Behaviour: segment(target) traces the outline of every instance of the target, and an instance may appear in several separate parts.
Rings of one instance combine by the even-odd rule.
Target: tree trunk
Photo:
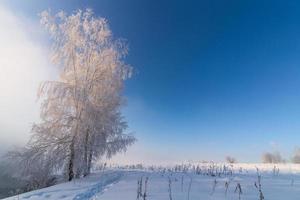
[[[77,123],[79,123],[77,120],[75,127],[75,131],[73,136],[72,139],[70,146],[70,157],[68,167],[68,181],[71,181],[74,177],[74,168],[73,170],[74,166],[75,152],[75,142],[78,132],[78,128],[79,124]],[[80,111],[77,119],[80,119],[81,115],[81,109]]]
[[[90,149],[88,161],[87,172],[87,174],[90,174],[91,169],[92,155],[92,150]]]
[[[89,146],[90,148],[89,147],[89,152],[87,166],[87,174],[90,174],[91,170],[92,161],[93,157],[93,141],[94,137],[92,136],[90,136]]]
[[[85,140],[84,147],[84,176],[87,176],[89,174],[88,169],[88,154],[89,138],[89,129],[87,129]]]
[[[92,138],[90,138],[89,145],[87,161],[87,167],[85,176],[89,175],[91,171],[91,165],[93,154],[92,142]]]
[[[74,173],[73,169],[74,163],[75,154],[74,149],[74,137],[70,145],[70,156],[68,166],[68,181],[71,181],[74,177]]]

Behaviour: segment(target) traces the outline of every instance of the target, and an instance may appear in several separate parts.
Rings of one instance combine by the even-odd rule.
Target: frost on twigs
[[[112,33],[106,20],[94,16],[92,10],[88,9],[84,11],[79,10],[69,15],[62,11],[53,16],[49,10],[40,13],[41,23],[49,33],[52,42],[51,61],[60,68],[58,80],[42,82],[38,91],[38,96],[42,102],[40,114],[42,122],[32,125],[32,137],[23,151],[18,153],[20,160],[33,160],[49,167],[49,173],[54,173],[62,170],[70,181],[75,177],[85,176],[89,174],[93,160],[103,156],[110,157],[121,151],[125,151],[136,139],[131,135],[126,133],[127,124],[120,110],[125,101],[122,95],[122,90],[125,80],[131,76],[132,68],[123,61],[128,52],[127,44],[122,40],[112,38]],[[24,165],[30,164],[23,161]]]

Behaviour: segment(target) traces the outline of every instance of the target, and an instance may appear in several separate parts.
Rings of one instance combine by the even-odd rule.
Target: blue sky
[[[37,13],[50,7],[52,11],[65,10],[69,12],[76,9],[93,8],[95,15],[107,18],[115,37],[127,39],[131,51],[125,61],[135,67],[136,73],[132,79],[126,82],[125,94],[128,101],[124,113],[129,122],[130,130],[134,131],[139,141],[126,155],[117,158],[132,161],[148,160],[150,161],[210,160],[222,161],[226,155],[232,155],[242,162],[259,161],[262,152],[278,150],[288,159],[296,147],[300,145],[300,1],[241,1],[237,0],[225,1],[218,0],[195,1],[144,1],[140,0],[124,1],[109,0],[89,1],[37,1],[32,0],[26,1],[7,0],[3,3],[18,15],[27,17],[34,21],[38,21]]]

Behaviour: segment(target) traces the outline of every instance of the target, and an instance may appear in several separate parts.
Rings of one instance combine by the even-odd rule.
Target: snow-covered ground
[[[44,199],[51,200],[56,200],[60,199],[69,200],[73,199],[79,200],[83,200],[90,199],[96,195],[100,194],[108,188],[112,186],[119,181],[124,174],[124,172],[120,171],[107,171],[105,172],[101,172],[92,174],[88,177],[80,179],[77,179],[71,182],[63,183],[59,184],[46,188],[29,192],[27,193],[21,194],[17,196],[6,198],[8,200],[17,200],[21,199],[36,200],[40,200]]]
[[[221,174],[216,176],[206,175],[203,169],[208,169],[212,165],[204,164],[201,166],[202,174],[197,174],[192,170],[185,172],[177,172],[165,170],[156,171],[146,170],[122,170],[118,169],[95,173],[88,177],[71,182],[59,184],[51,187],[22,194],[18,196],[7,198],[7,200],[21,199],[36,200],[50,200],[59,199],[70,200],[68,199],[83,200],[89,199],[96,200],[137,200],[138,181],[142,180],[142,195],[145,191],[145,182],[148,178],[146,189],[146,200],[169,200],[170,196],[174,200],[183,200],[188,199],[192,200],[203,199],[208,200],[239,199],[239,193],[234,191],[239,183],[242,190],[241,199],[250,200],[259,200],[259,192],[255,185],[258,179],[256,171],[257,166],[261,175],[262,192],[266,200],[300,200],[300,169],[299,165],[276,165],[275,172],[279,169],[279,174],[274,173],[274,165],[248,164],[240,164],[231,166],[234,171],[233,175],[225,175]],[[226,195],[226,181],[228,184],[228,190]]]

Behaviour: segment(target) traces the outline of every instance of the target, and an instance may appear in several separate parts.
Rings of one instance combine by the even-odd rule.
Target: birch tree
[[[38,92],[38,97],[42,100],[41,111],[41,123],[34,124],[32,129],[33,135],[21,157],[25,155],[31,159],[42,160],[46,160],[48,167],[50,162],[53,170],[63,166],[69,181],[76,176],[86,175],[90,172],[92,160],[102,156],[110,157],[120,151],[125,151],[127,147],[136,140],[131,134],[126,134],[127,124],[122,116],[120,109],[125,101],[121,94],[124,81],[131,76],[131,67],[123,62],[128,50],[123,40],[114,40],[110,29],[106,20],[102,18],[94,18],[91,10],[88,9],[84,11],[79,10],[70,15],[60,12],[54,15],[47,11],[41,12],[41,23],[49,33],[53,42],[51,60],[60,70],[59,78],[55,81],[47,81],[42,83]]]

